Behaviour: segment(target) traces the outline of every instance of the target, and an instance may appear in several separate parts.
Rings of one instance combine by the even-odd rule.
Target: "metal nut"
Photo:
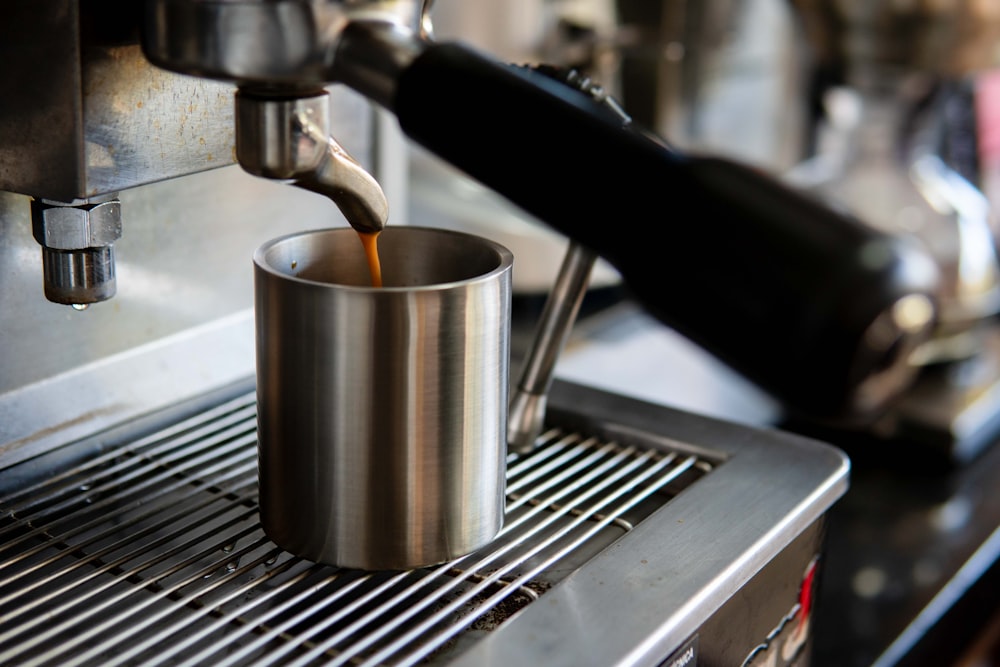
[[[32,218],[33,236],[38,243],[48,248],[60,250],[75,250],[108,246],[120,239],[122,232],[121,205],[118,198],[96,203],[87,202],[76,205],[65,204],[61,205],[39,200],[32,200]]]

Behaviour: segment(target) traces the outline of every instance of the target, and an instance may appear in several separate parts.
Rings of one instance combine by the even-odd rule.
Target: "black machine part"
[[[932,259],[905,239],[877,232],[867,225],[785,185],[764,172],[726,159],[682,154],[646,132],[627,126],[591,97],[534,69],[498,63],[461,44],[434,44],[425,49],[400,74],[391,104],[406,135],[570,238],[596,251],[619,270],[627,286],[645,309],[781,400],[791,411],[834,420],[865,421],[880,413],[911,381],[914,371],[907,356],[930,332],[937,275]]]

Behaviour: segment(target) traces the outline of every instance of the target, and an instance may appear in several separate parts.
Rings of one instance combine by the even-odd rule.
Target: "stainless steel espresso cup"
[[[378,241],[383,287],[372,287],[361,239],[352,228],[327,229],[282,236],[263,245],[254,254],[259,450],[260,513],[266,535],[285,550],[316,562],[363,569],[407,569],[443,562],[472,552],[492,540],[502,527],[504,509],[512,255],[506,248],[477,236],[441,229],[402,226],[385,228]]]

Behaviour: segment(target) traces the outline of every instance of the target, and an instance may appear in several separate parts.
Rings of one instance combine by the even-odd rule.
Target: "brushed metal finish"
[[[5,3],[0,28],[0,100],[0,190],[65,201],[107,193],[228,165],[235,161],[233,123],[233,85],[174,74],[155,67],[145,58],[137,41],[139,14],[130,3],[80,3],[76,0],[19,0]]]
[[[512,254],[494,242],[454,231],[406,226],[387,228],[379,238],[384,288],[371,287],[364,252],[354,229],[329,229],[283,236],[263,245],[254,255],[258,392],[261,516],[266,534],[284,549],[317,562],[374,570],[425,566],[464,555],[489,542],[502,528],[504,503]]]
[[[551,421],[624,443],[644,439],[651,445],[674,451],[689,451],[719,462],[712,472],[675,497],[648,520],[641,523],[612,548],[606,549],[545,594],[542,604],[530,606],[449,663],[453,667],[477,667],[497,665],[537,665],[573,667],[580,665],[663,666],[663,659],[701,629],[701,622],[736,596],[744,606],[756,604],[751,597],[743,597],[742,587],[780,551],[805,532],[849,488],[850,460],[837,448],[774,429],[759,429],[679,411],[555,379],[549,398]],[[728,661],[699,660],[698,665],[740,664]],[[714,648],[726,652],[734,643]]]

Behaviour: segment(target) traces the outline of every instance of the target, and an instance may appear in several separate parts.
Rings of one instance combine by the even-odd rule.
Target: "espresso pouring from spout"
[[[190,0],[147,0],[143,49],[153,63],[170,70],[234,82],[245,91],[313,91],[333,82],[343,84],[395,114],[405,135],[615,266],[641,306],[780,400],[793,412],[833,419],[872,420],[911,383],[917,371],[909,356],[930,335],[936,315],[935,296],[940,275],[927,253],[831,208],[751,167],[722,158],[678,153],[657,138],[621,128],[593,99],[528,68],[506,64],[459,43],[434,43],[427,27],[428,3],[300,0],[217,2]]]
[[[339,208],[350,225],[360,233],[378,233],[385,227],[389,212],[387,199],[377,180],[339,145],[328,130],[328,95],[324,90],[309,96],[291,96],[255,93],[242,89],[236,95],[236,140],[237,158],[243,169],[257,176],[284,181],[329,197]]]

